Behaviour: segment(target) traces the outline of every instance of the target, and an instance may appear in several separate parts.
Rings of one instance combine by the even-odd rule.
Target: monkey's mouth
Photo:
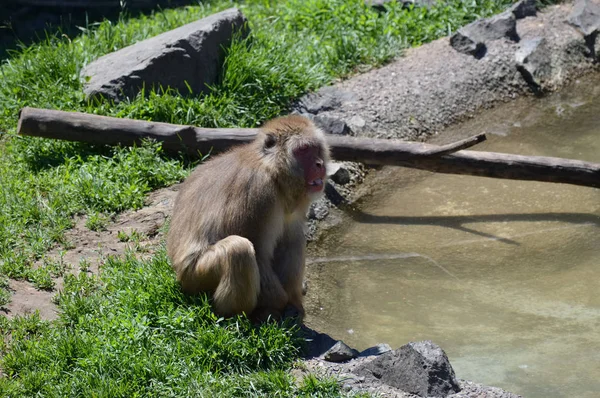
[[[309,189],[311,192],[315,192],[320,191],[323,187],[323,180],[320,178],[318,178],[308,182]]]

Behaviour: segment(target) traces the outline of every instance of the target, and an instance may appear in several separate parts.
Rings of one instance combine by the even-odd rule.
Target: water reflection
[[[597,397],[600,390],[600,291],[598,285],[600,265],[600,190],[577,186],[438,174],[397,168],[387,170],[384,180],[374,182],[375,193],[361,209],[351,213],[339,232],[314,250],[308,266],[307,324],[362,349],[382,341],[396,347],[411,341],[429,339],[436,341],[446,350],[459,377],[499,386],[529,397]],[[489,141],[476,149],[530,155],[557,156],[600,162],[600,96],[598,80],[577,85],[572,90],[541,101],[514,103],[443,135],[446,142],[482,131],[493,132]]]

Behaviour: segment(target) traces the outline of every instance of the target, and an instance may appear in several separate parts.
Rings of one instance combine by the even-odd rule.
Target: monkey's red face
[[[294,155],[303,169],[307,192],[312,193],[320,193],[324,187],[324,182],[326,175],[326,169],[325,164],[320,152],[319,148],[310,146],[303,146],[293,151]]]

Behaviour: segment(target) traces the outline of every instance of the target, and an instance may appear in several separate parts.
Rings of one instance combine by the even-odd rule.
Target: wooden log
[[[115,145],[119,144],[127,146],[141,143],[142,139],[147,138],[154,139],[163,143],[164,151],[173,152],[183,151],[192,154],[206,154],[210,152],[220,152],[229,148],[234,145],[251,142],[256,137],[256,129],[215,129],[199,128],[191,126],[109,117],[76,112],[68,112],[26,107],[21,110],[17,130],[18,134],[73,141],[79,141],[97,144]]]
[[[119,10],[122,8],[121,2],[118,0],[17,0],[14,4],[25,6],[39,6],[46,7],[69,8],[91,9],[98,8],[111,8]],[[178,0],[173,0],[169,1],[165,0],[127,0],[126,5],[129,9],[152,8],[159,6],[179,6],[188,4],[192,1]]]
[[[506,179],[529,180],[570,184],[600,188],[600,164],[575,160],[550,157],[514,155],[501,153],[459,150],[473,145],[485,139],[483,134],[445,146],[397,141],[333,136],[326,137],[331,148],[332,157],[338,160],[348,160],[381,165],[394,165],[452,174],[462,174]],[[139,142],[143,138],[152,138],[163,142],[164,150],[208,153],[212,147],[214,151],[222,151],[234,145],[252,141],[256,134],[256,129],[207,129],[187,126],[122,119],[70,112],[25,108],[21,112],[18,127],[18,134],[96,143],[131,145]]]
[[[184,151],[193,154],[219,153],[235,145],[251,142],[256,137],[257,129],[226,128],[214,129],[109,117],[90,114],[24,107],[21,111],[17,129],[18,134],[74,141],[81,141],[98,144],[127,145],[139,144],[144,137],[162,141],[164,150],[169,152]],[[354,160],[377,164],[393,164],[394,161],[409,160],[415,157],[432,156],[439,156],[472,146],[485,140],[485,135],[481,134],[454,143],[442,146],[420,143],[347,137],[327,136],[328,142],[331,147],[333,157],[339,160]]]

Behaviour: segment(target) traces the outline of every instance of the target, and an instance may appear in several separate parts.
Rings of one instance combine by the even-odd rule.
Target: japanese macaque
[[[308,206],[323,192],[326,178],[326,166],[329,156],[324,135],[310,120],[300,116],[293,115],[275,119],[266,123],[252,143],[235,148],[200,165],[183,184],[176,200],[167,241],[167,250],[183,291],[188,294],[206,292],[212,295],[213,308],[217,314],[227,317],[243,313],[258,321],[266,320],[269,315],[276,319],[284,313],[297,314],[301,319],[304,314],[302,298],[306,240],[304,234]]]

